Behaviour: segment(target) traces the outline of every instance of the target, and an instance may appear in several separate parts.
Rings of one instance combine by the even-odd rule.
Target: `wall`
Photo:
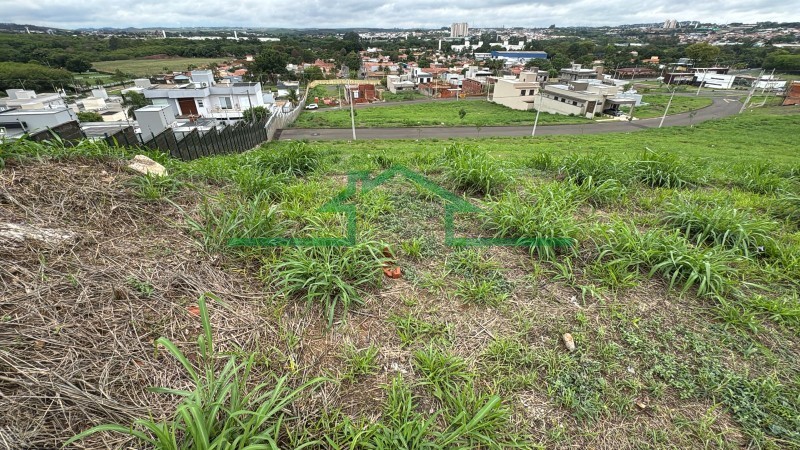
[[[532,86],[532,83],[521,83],[510,80],[499,80],[495,85],[492,101],[516,110],[532,110],[534,106],[531,102],[538,92],[538,88]],[[525,95],[519,95],[524,91]],[[533,93],[531,96],[531,90]]]

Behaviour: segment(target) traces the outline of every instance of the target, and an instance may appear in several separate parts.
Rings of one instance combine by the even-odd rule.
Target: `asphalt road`
[[[356,138],[360,140],[393,139],[428,139],[433,138],[444,139],[452,137],[465,138],[504,136],[531,136],[532,126],[493,126],[479,128],[473,127],[413,127],[391,128],[356,128]],[[613,121],[573,125],[541,125],[537,127],[536,135],[572,135],[623,132],[633,132],[645,129],[658,127],[662,118],[655,118],[629,121]],[[684,126],[737,114],[741,106],[738,98],[722,97],[713,97],[712,105],[695,111],[695,116],[690,118],[691,112],[667,116],[663,126]],[[348,128],[323,128],[311,129],[290,128],[280,131],[279,140],[352,140],[352,130]]]

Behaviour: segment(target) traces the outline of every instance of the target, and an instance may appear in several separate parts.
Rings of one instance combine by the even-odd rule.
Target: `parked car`
[[[309,110],[318,109],[319,107],[320,106],[316,103],[311,103],[307,105],[306,104],[305,109]]]
[[[617,117],[622,115],[622,112],[616,109],[608,108],[610,109],[606,109],[603,111],[604,113],[605,114]]]

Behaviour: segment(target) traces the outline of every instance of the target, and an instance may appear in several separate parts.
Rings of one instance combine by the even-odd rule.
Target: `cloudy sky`
[[[645,4],[629,0],[580,0],[569,2],[558,0],[523,1],[517,0],[462,0],[458,2],[423,0],[388,1],[377,3],[354,0],[302,0],[288,1],[260,0],[78,0],[0,0],[0,21],[66,28],[93,27],[155,27],[234,26],[312,28],[378,27],[387,28],[438,28],[454,22],[467,22],[473,27],[549,26],[614,25],[630,23],[661,22],[667,19],[694,20],[716,23],[770,21],[800,21],[800,9],[795,0],[651,0]]]

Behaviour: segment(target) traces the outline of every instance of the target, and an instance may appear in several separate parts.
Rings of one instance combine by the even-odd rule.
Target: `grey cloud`
[[[799,21],[793,0],[722,1],[656,0],[639,7],[629,0],[581,0],[565,3],[560,0],[539,0],[534,2],[515,0],[500,0],[492,1],[464,0],[456,4],[447,3],[440,0],[409,0],[376,4],[357,0],[326,1],[322,0],[299,0],[288,2],[245,0],[222,2],[215,0],[128,1],[118,0],[40,0],[24,2],[0,0],[0,21],[68,28],[87,27],[121,27],[238,26],[312,28],[378,27],[383,28],[437,28],[465,20],[472,26],[488,27],[511,26],[538,27],[554,23],[560,26],[591,26],[662,21],[666,19],[697,20],[710,22]]]

